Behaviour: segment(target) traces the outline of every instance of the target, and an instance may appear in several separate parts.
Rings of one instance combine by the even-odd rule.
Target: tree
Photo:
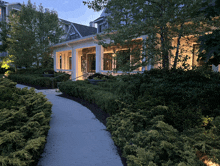
[[[200,59],[200,58],[209,64],[214,64],[216,67],[219,63],[220,65],[220,30],[218,29],[214,29],[211,34],[206,34],[200,37],[199,38],[199,42],[201,42],[199,52],[198,59]],[[209,4],[206,2],[203,3],[204,9],[201,11],[200,12],[205,14],[206,18],[208,18],[210,21],[210,25],[214,26],[215,27],[219,27],[220,25],[219,19],[220,13],[220,1],[215,1],[215,5],[213,7],[213,4]],[[216,17],[217,16],[219,17]]]
[[[44,62],[48,60],[51,52],[50,45],[52,43],[58,43],[60,40],[60,38],[64,33],[61,27],[60,28],[60,23],[56,13],[54,12],[43,12],[43,8],[41,4],[37,11],[34,7],[30,0],[29,0],[27,5],[22,5],[21,11],[16,12],[14,11],[10,13],[9,20],[9,25],[11,26],[11,30],[9,32],[10,37],[6,39],[10,43],[8,48],[9,54],[14,55],[14,59],[13,60],[16,67],[18,66],[23,67],[30,68],[34,63],[38,69],[42,63],[43,67],[47,67]]]
[[[113,0],[109,1],[105,0],[95,0],[91,1],[83,2],[88,5],[88,7],[98,11],[105,7],[107,8],[106,12],[109,13],[108,19],[109,27],[103,35],[98,35],[99,43],[105,47],[120,44],[120,46],[128,46],[128,54],[129,54],[135,57],[133,62],[125,64],[124,70],[132,71],[134,69],[141,66],[145,66],[150,63],[155,63],[162,60],[162,67],[165,69],[169,69],[170,63],[169,65],[170,58],[174,56],[171,51],[176,48],[176,52],[174,60],[174,68],[176,68],[181,54],[184,50],[179,50],[181,44],[179,40],[193,34],[199,35],[210,29],[205,23],[206,21],[202,13],[194,15],[202,6],[201,0],[147,0],[120,0],[122,1]],[[136,41],[132,40],[143,35],[149,36],[144,40]],[[172,46],[173,37],[177,37],[178,41],[176,46]],[[120,63],[121,56],[119,51],[117,54],[117,59]],[[105,38],[110,38],[111,42],[109,44],[105,42]],[[132,48],[135,44],[136,48]]]
[[[3,21],[1,22],[0,23],[0,29],[1,27],[0,36],[0,40],[2,43],[0,46],[0,52],[6,52],[8,47],[8,43],[9,44],[7,40],[9,31],[10,31],[10,28],[8,24],[6,23],[8,22]]]

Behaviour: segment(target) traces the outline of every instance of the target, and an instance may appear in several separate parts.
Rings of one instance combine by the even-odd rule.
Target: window
[[[197,61],[198,56],[199,44],[194,44],[193,47],[193,55],[192,62],[192,66],[197,66],[197,67],[201,66],[205,66],[207,64],[202,60]],[[212,70],[212,65],[208,65],[207,68],[208,70]]]
[[[2,19],[2,9],[0,7],[0,19]]]
[[[62,69],[62,56],[60,56],[60,69]]]
[[[201,60],[197,61],[198,56],[199,44],[194,44],[193,47],[193,55],[192,62],[192,66],[198,66],[196,67],[201,66],[205,64],[205,62]]]
[[[96,54],[87,54],[87,72],[94,73],[95,73],[96,67]]]
[[[69,68],[71,71],[72,67],[72,57],[69,57]]]
[[[107,53],[105,54],[104,55],[104,61],[103,59],[104,64],[103,62],[104,68],[103,66],[104,70],[112,70],[112,54],[108,53]]]
[[[102,32],[102,25],[99,25],[99,32]]]
[[[127,50],[121,50],[117,52],[121,52],[119,53],[123,56],[119,56],[122,58],[119,60],[117,55],[116,59],[116,69],[118,70],[119,69],[124,65],[129,62],[130,62],[130,52]]]
[[[81,72],[85,73],[86,71],[86,54],[83,54],[81,57]]]

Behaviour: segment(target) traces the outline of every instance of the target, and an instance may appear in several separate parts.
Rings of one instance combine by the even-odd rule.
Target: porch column
[[[212,66],[212,70],[216,72],[219,72],[220,70],[220,65],[217,66],[213,65]]]
[[[57,64],[56,66],[57,62],[57,54],[54,50],[53,54],[53,58],[54,66],[54,71],[58,71],[56,70],[57,68]]]
[[[78,70],[77,65],[78,59],[77,50],[72,47],[72,80],[75,81],[76,81],[77,73],[77,68]]]
[[[104,49],[101,45],[97,45],[96,48],[96,73],[99,73],[101,70],[102,59],[104,51]]]

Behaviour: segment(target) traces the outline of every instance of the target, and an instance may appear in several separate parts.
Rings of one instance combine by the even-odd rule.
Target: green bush
[[[182,132],[181,132],[176,129],[170,124],[165,122],[165,117],[163,112],[167,110],[167,106],[153,106],[151,111],[140,110],[138,111],[135,109],[128,109],[124,108],[123,111],[112,116],[107,119],[107,128],[111,133],[115,144],[119,146],[123,151],[123,155],[127,160],[127,164],[133,166],[163,165],[172,165],[176,166],[180,164],[185,165],[199,165],[197,166],[205,165],[197,158],[196,153],[198,150],[207,154],[210,159],[217,163],[220,163],[218,159],[220,159],[220,133],[219,126],[220,122],[219,120],[220,116],[216,117],[212,122],[210,129],[207,129],[203,127],[191,128]],[[156,114],[151,114],[156,110],[158,110]],[[217,157],[214,160],[213,156]]]
[[[91,102],[95,102],[100,107],[111,115],[107,120],[107,128],[111,133],[114,141],[123,151],[123,156],[127,158],[127,164],[130,166],[168,165],[176,166],[187,165],[194,165],[201,166],[205,164],[200,161],[196,155],[197,151],[207,154],[210,159],[214,162],[219,163],[220,159],[220,106],[219,102],[220,94],[220,74],[209,71],[201,70],[197,70],[185,71],[181,69],[173,70],[164,70],[154,69],[141,74],[116,76],[111,81],[101,82],[96,86],[90,84],[86,81],[66,82],[61,84],[60,90],[70,95],[84,99]]]
[[[40,77],[37,73],[36,75],[18,74],[11,74],[7,77],[10,79],[13,81],[14,81],[21,84],[27,84],[35,86],[45,87],[50,88],[52,87],[52,82],[51,78],[47,77]]]
[[[0,105],[0,146],[1,144],[0,153],[0,165],[4,165],[17,166],[21,165],[32,166],[36,165],[44,148],[46,142],[46,138],[48,131],[50,127],[49,124],[51,113],[52,104],[48,101],[42,93],[35,93],[34,88],[29,89],[25,88],[21,89],[15,87],[16,83],[12,82],[7,79],[0,79],[1,92]],[[7,102],[6,106],[1,104],[4,103]]]
[[[29,68],[27,69],[18,69],[16,74],[40,74],[41,75],[45,73],[43,72],[53,71],[54,73],[53,69],[41,68]]]
[[[116,100],[118,97],[110,92],[105,91],[102,87],[97,86],[93,85],[86,81],[68,81],[61,83],[59,86],[60,91],[69,95],[72,96],[84,99],[92,103],[96,103],[98,106],[111,115],[116,113],[118,110],[118,106]]]
[[[42,74],[11,74],[7,77],[11,80],[21,84],[27,84],[35,86],[50,88],[52,88],[54,83],[54,87],[57,87],[57,82],[60,82],[69,80],[70,75],[69,74],[65,74],[61,76],[56,78],[50,77],[43,77]],[[56,73],[55,76],[59,76],[60,75],[64,73]]]

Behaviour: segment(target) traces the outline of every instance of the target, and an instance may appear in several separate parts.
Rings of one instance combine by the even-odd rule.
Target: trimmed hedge
[[[107,119],[107,128],[111,133],[114,141],[123,151],[123,155],[127,160],[128,166],[170,166],[187,166],[185,165],[206,166],[203,162],[199,160],[198,152],[206,155],[214,162],[220,164],[220,106],[219,102],[220,96],[220,74],[209,71],[199,70],[184,71],[180,69],[176,70],[167,70],[154,69],[141,74],[117,76],[110,81],[102,82],[95,86],[88,83],[88,81],[79,81],[62,83],[60,90],[72,96],[79,97],[91,102],[94,102],[112,116]]]
[[[26,88],[21,89],[15,87],[16,83],[11,81],[7,79],[0,79],[0,143],[0,165],[4,166],[34,166],[37,164],[41,154],[43,152],[46,141],[46,137],[49,129],[50,128],[49,124],[50,120],[52,104],[48,101],[42,93],[35,93],[34,87],[29,90]]]
[[[11,80],[21,84],[27,84],[35,86],[45,87],[47,88],[51,88],[53,87],[52,83],[53,85],[54,83],[54,87],[57,87],[57,82],[60,82],[69,80],[70,76],[69,74],[64,74],[63,76],[62,73],[55,73],[55,77],[61,75],[60,77],[55,78],[53,77],[42,77],[42,74],[10,74],[8,77],[8,79],[12,79]]]
[[[95,103],[106,112],[110,114],[111,115],[115,114],[118,110],[118,105],[116,101],[118,98],[119,97],[110,92],[105,91],[104,88],[94,85],[91,84],[87,81],[65,81],[67,82],[62,82],[59,86],[60,91],[69,95],[72,96],[76,97],[81,98],[88,101],[92,103]]]

